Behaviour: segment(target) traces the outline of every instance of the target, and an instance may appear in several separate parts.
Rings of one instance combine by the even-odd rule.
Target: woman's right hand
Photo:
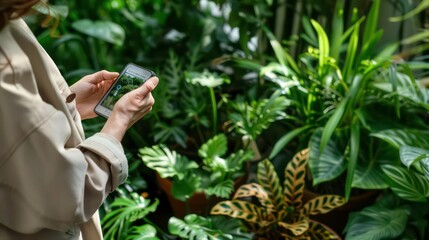
[[[151,93],[156,87],[159,81],[158,77],[152,77],[146,81],[143,85],[136,89],[126,94],[117,101],[112,111],[101,132],[108,134],[116,138],[121,141],[126,131],[130,127],[136,122],[150,112],[155,101]]]

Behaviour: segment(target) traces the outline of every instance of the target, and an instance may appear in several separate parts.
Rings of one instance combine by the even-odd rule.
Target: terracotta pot
[[[178,200],[173,196],[171,192],[172,184],[171,180],[163,178],[162,179],[157,173],[156,176],[159,186],[166,195],[172,209],[174,217],[182,218],[188,214],[193,213],[200,215],[207,216],[214,205],[219,202],[226,199],[219,198],[214,196],[207,198],[204,192],[197,192],[190,198],[186,202]],[[247,173],[234,182],[235,189],[242,185],[246,183],[247,179]]]
[[[381,192],[376,190],[371,190],[363,193],[359,195],[352,196],[347,203],[340,207],[334,209],[326,214],[322,214],[311,216],[311,220],[312,219],[332,228],[335,232],[341,235],[347,223],[348,219],[349,213],[360,210],[369,205],[373,204]],[[305,190],[303,196],[303,203],[307,202],[313,198],[314,198],[320,195],[309,190]]]

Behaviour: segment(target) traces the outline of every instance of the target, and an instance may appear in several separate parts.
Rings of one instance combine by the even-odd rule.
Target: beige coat
[[[0,32],[0,240],[53,239],[79,239],[80,234],[85,239],[102,239],[97,210],[105,199],[107,195],[126,179],[128,170],[127,162],[120,142],[110,136],[99,133],[85,140],[79,114],[76,109],[75,102],[66,103],[66,97],[70,95],[70,90],[54,63],[37,41],[24,21],[22,19],[13,21]]]

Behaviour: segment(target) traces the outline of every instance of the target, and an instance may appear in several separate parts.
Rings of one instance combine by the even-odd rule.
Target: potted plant
[[[186,82],[182,93],[189,93],[187,97],[183,96],[181,107],[184,110],[176,114],[187,113],[183,118],[175,118],[168,127],[172,133],[181,131],[187,134],[177,139],[176,143],[168,141],[151,147],[146,147],[139,150],[141,158],[147,167],[155,171],[158,182],[168,184],[162,185],[171,203],[186,202],[187,207],[174,207],[176,216],[181,217],[190,212],[205,213],[210,207],[210,203],[206,203],[206,198],[212,201],[216,201],[209,197],[228,198],[233,191],[235,181],[246,181],[248,166],[246,162],[260,153],[254,141],[273,122],[282,118],[288,102],[285,97],[278,93],[274,93],[268,97],[248,102],[243,98],[219,93],[223,85],[229,81],[225,76],[206,70],[202,72],[191,71],[186,74]],[[167,140],[171,135],[166,131],[161,132]],[[191,204],[187,201],[198,198]],[[242,137],[250,141],[242,141]]]
[[[166,192],[176,216],[183,217],[186,213],[193,212],[204,214],[206,208],[209,208],[209,204],[205,200],[211,196],[215,196],[223,198],[227,198],[234,191],[234,180],[241,176],[245,175],[244,163],[252,158],[252,152],[241,149],[232,153],[228,153],[227,137],[223,134],[218,134],[200,147],[198,151],[198,159],[190,159],[186,156],[172,150],[165,145],[157,145],[140,149],[140,156],[146,166],[156,171],[161,188]],[[189,201],[196,192],[204,193],[204,195],[197,197],[196,201],[190,203]],[[181,202],[184,204],[177,206]]]
[[[270,160],[266,159],[258,163],[257,176],[257,183],[249,183],[239,187],[232,200],[221,201],[214,206],[211,210],[211,214],[216,215],[224,215],[243,220],[246,224],[247,229],[260,239],[301,239],[305,238],[318,239],[339,239],[338,235],[327,226],[320,223],[309,218],[310,215],[325,213],[344,204],[346,200],[342,197],[337,195],[323,195],[304,203],[302,198],[304,194],[306,170],[309,153],[309,149],[305,149],[295,155],[291,161],[287,164],[285,171],[285,182],[281,184],[278,176]],[[253,202],[252,196],[256,199],[257,203]]]

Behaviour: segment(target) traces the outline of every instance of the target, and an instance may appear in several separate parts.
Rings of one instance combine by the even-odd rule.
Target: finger
[[[153,91],[156,87],[159,81],[160,80],[156,77],[151,77],[153,78],[148,79],[143,85],[135,90],[138,97],[139,97],[142,99],[149,93]]]
[[[118,77],[119,75],[119,73],[117,72],[110,72],[105,70],[101,70],[103,71],[100,71],[102,76],[102,79],[105,80],[112,80]]]
[[[119,76],[119,73],[115,72],[110,72],[106,70],[102,70],[93,74],[86,76],[89,82],[92,83],[96,84],[108,80],[108,81],[112,81],[113,80]]]

